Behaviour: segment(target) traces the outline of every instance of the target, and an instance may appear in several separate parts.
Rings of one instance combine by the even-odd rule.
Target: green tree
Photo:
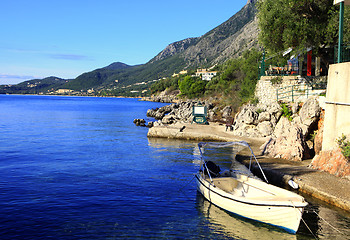
[[[152,84],[150,88],[151,94],[156,94],[154,93],[160,92],[166,90],[166,89],[172,91],[170,90],[175,90],[179,88],[178,86],[178,82],[179,78],[167,78],[158,81]]]
[[[327,46],[332,46],[337,43],[338,29],[339,7],[334,5],[332,0],[266,0],[258,2],[258,16],[260,32],[259,39],[265,48],[271,52],[279,52],[291,47],[302,49],[304,48],[311,47],[318,52],[318,49]]]
[[[245,51],[243,54],[242,60],[241,69],[244,73],[244,76],[241,85],[241,89],[239,93],[241,99],[245,102],[251,99],[254,95],[257,82],[259,78],[258,72],[258,68],[260,60],[261,60],[262,54],[255,49],[250,49],[252,50]]]
[[[228,61],[219,68],[220,74],[215,78],[208,83],[206,87],[206,94],[218,94],[223,96],[227,101],[230,105],[238,106],[241,102],[245,102],[253,98],[257,81],[258,81],[258,70],[259,62],[261,61],[262,53],[257,51],[257,49],[252,49],[244,52],[241,58],[236,59],[232,59]]]
[[[182,94],[188,97],[189,98],[201,97],[204,94],[207,82],[200,79],[196,77],[188,76],[184,77],[184,78],[179,80],[179,88]]]

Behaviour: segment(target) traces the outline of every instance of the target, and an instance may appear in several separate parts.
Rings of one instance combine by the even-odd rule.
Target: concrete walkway
[[[183,123],[177,123],[174,125],[153,127],[149,129],[147,137],[154,137],[189,140],[202,141],[239,141],[243,140],[249,143],[260,163],[270,183],[284,187],[288,187],[288,180],[293,179],[299,186],[299,191],[350,212],[350,179],[339,178],[327,173],[314,170],[308,167],[312,160],[297,162],[293,162],[280,159],[273,159],[262,156],[260,146],[267,140],[263,138],[248,138],[235,136],[231,131],[225,131],[226,126],[214,123],[207,125],[203,125]],[[236,159],[249,166],[249,160],[243,156]],[[257,175],[259,170],[257,165],[253,163],[252,171]]]

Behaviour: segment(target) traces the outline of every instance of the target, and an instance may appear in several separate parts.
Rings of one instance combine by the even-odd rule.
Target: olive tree
[[[302,49],[302,48],[313,47],[316,53],[321,47],[332,46],[336,44],[338,36],[339,7],[334,5],[332,0],[261,0],[258,4],[258,18],[260,30],[259,40],[265,48],[271,52],[278,52],[291,47]]]

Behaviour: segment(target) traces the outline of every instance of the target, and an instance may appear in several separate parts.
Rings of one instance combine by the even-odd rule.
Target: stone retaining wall
[[[298,84],[300,81],[298,77],[299,76],[283,76],[282,82],[278,84],[273,84],[271,83],[271,79],[275,78],[277,76],[262,76],[260,80],[258,82],[256,86],[255,96],[258,98],[260,103],[267,105],[269,105],[277,101],[277,89],[289,86]],[[292,99],[286,98],[285,101],[289,101]]]

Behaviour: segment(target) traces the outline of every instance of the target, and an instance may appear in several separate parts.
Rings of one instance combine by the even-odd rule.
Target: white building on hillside
[[[208,71],[208,69],[197,69],[196,75],[197,77],[201,77],[202,80],[210,81],[213,77],[217,75],[217,72],[215,71]]]
[[[183,70],[178,73],[175,73],[171,76],[174,77],[178,77],[180,75],[184,75],[188,73],[188,71],[187,70]]]

